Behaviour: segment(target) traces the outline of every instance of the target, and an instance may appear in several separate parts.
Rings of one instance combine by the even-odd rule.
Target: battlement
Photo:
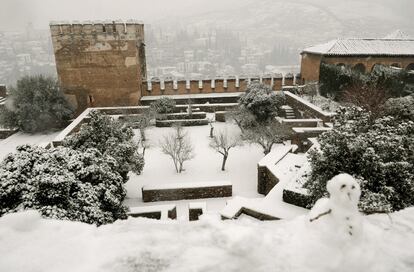
[[[273,90],[278,91],[282,90],[284,86],[293,86],[299,84],[300,75],[288,74],[285,75],[281,74],[276,74],[272,75],[268,75],[252,77],[240,77],[232,76],[224,78],[208,79],[162,79],[154,78],[150,80],[143,81],[141,90],[141,96],[177,95],[181,94],[216,93],[225,93],[242,92],[246,91],[248,84],[255,81],[271,86]]]
[[[144,25],[142,22],[135,20],[127,20],[125,23],[121,20],[112,21],[108,20],[103,21],[74,21],[70,22],[66,21],[58,21],[50,22],[50,27],[52,38],[53,36],[74,35],[96,35],[100,34],[109,35],[124,35],[131,34],[137,37],[144,37]]]

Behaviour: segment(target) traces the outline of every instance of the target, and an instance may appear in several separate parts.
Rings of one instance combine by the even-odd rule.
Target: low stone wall
[[[176,205],[161,205],[157,206],[148,206],[132,208],[130,212],[128,212],[128,216],[138,218],[136,217],[141,217],[160,220],[161,219],[175,219],[177,218]]]
[[[206,212],[206,204],[205,202],[202,202],[198,203],[190,203],[189,206],[189,221],[195,221],[199,220],[199,217]]]
[[[229,218],[225,216],[221,215],[221,219],[224,220],[232,219],[236,219],[243,214],[250,216],[261,221],[280,220],[280,218],[275,217],[271,215],[259,211],[244,207],[243,207],[231,218]]]
[[[184,119],[182,120],[156,120],[156,124],[155,122],[156,127],[171,127],[177,124],[179,124],[182,126],[201,126],[210,124],[208,119]]]
[[[18,129],[1,129],[0,127],[0,139],[5,139],[7,138],[18,131]]]
[[[323,122],[321,119],[283,119],[282,118],[281,123],[286,125],[292,128],[295,127],[316,127]]]
[[[288,91],[284,92],[286,99],[286,103],[290,106],[295,110],[295,112],[301,113],[303,119],[304,118],[316,118],[320,119],[324,122],[331,122],[331,118],[332,118],[334,114],[332,113],[323,111],[322,109],[315,105],[296,95]]]
[[[283,189],[283,201],[290,204],[305,208],[308,208],[312,201],[309,195],[304,194],[297,192],[285,189],[284,191]]]
[[[206,113],[204,112],[193,112],[192,114],[184,113],[175,113],[162,115],[159,119],[160,120],[175,120],[194,119],[205,119],[206,117]]]
[[[211,198],[232,197],[232,184],[228,182],[215,182],[213,183],[200,183],[188,184],[184,183],[176,184],[171,184],[167,186],[163,185],[158,185],[144,186],[142,189],[142,197],[144,202],[166,201],[177,200],[194,199]]]
[[[267,167],[268,166],[262,166],[258,165],[258,188],[257,186],[258,193],[266,195],[272,190],[274,186],[278,184],[279,180]]]
[[[226,116],[227,112],[225,111],[216,111],[215,114],[215,121],[220,122],[226,122]]]
[[[307,152],[312,145],[311,141],[309,141],[309,138],[315,138],[319,136],[321,134],[330,130],[332,129],[328,127],[305,128],[298,128],[300,127],[296,128],[292,128],[294,133],[291,139],[291,143],[297,145],[298,147],[298,151],[301,152]]]
[[[267,195],[279,181],[279,180],[269,168],[273,167],[280,161],[288,154],[292,152],[296,152],[298,148],[294,145],[289,146],[285,146],[274,149],[268,154],[259,161],[257,165],[258,173],[257,178],[258,182],[257,187],[258,193],[262,194]]]

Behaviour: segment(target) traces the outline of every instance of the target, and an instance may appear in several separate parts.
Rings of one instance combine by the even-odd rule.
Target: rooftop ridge
[[[75,20],[69,21],[65,20],[57,21],[51,21],[49,22],[49,26],[53,26],[58,25],[58,26],[63,25],[87,25],[106,24],[104,25],[111,24],[144,24],[143,21],[135,19],[131,19],[123,20],[119,19],[111,20],[107,19],[105,20],[85,20],[81,21]]]

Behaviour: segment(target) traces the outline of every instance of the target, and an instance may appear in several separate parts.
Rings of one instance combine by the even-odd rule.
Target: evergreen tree
[[[31,133],[45,131],[54,128],[60,128],[65,126],[72,116],[73,111],[65,99],[56,80],[50,77],[38,76],[25,76],[18,81],[16,87],[10,89],[10,95],[7,101],[6,107],[0,108],[0,124],[6,127],[14,128],[18,128],[23,131]]]
[[[138,143],[133,140],[134,134],[132,129],[104,114],[100,113],[97,111],[92,111],[90,114],[90,121],[87,123],[82,125],[80,131],[66,138],[63,144],[65,146],[76,150],[85,151],[91,148],[95,148],[96,149],[105,156],[112,157],[117,163],[116,170],[123,178],[125,182],[128,178],[128,172],[132,171],[138,175],[142,172],[144,164],[144,157],[138,152],[139,148]]]
[[[91,148],[84,151],[78,151],[62,147],[51,149],[47,149],[25,145],[18,147],[16,153],[8,155],[0,165],[0,216],[5,213],[13,212],[26,209],[37,209],[44,217],[77,221],[100,225],[113,222],[118,219],[125,219],[127,207],[122,204],[126,195],[126,191],[123,185],[124,180],[117,171],[117,163],[112,157],[104,155],[96,149]]]

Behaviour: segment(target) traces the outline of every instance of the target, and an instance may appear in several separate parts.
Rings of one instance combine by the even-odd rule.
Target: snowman
[[[362,233],[362,219],[358,209],[358,204],[361,193],[360,187],[357,181],[350,174],[339,174],[327,182],[327,190],[329,194],[329,198],[324,198],[320,199],[316,202],[309,215],[309,221],[311,225],[316,225],[326,234],[330,233],[336,236],[349,237],[355,237]]]

